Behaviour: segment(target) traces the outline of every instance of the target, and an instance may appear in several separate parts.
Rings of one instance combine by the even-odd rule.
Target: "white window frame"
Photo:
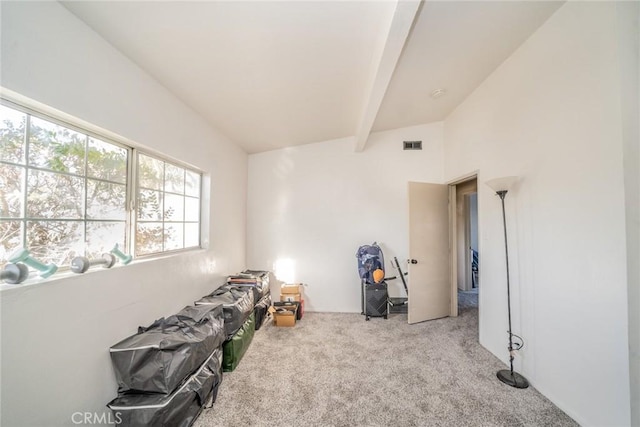
[[[132,164],[133,163],[135,182],[132,198],[133,202],[131,228],[132,243],[130,249],[135,258],[147,258],[167,254],[200,249],[202,248],[202,208],[203,182],[204,174],[200,171],[181,162],[144,150],[138,149],[134,149]],[[199,186],[197,198],[199,202],[198,213],[198,242],[196,246],[186,247],[175,249],[164,250],[164,240],[163,242],[163,251],[144,254],[137,254],[135,240],[137,228],[139,222],[138,217],[140,180],[138,167],[140,154],[141,155],[178,167],[185,169],[185,172],[192,172],[199,175]],[[183,221],[172,221],[175,223],[182,223],[184,228],[184,224],[191,223],[195,223],[195,221],[185,221],[186,208],[186,204],[183,204]],[[164,220],[164,214],[162,220],[156,221],[140,221],[140,223],[162,223],[164,228],[165,222],[172,222]],[[163,195],[163,211],[164,213],[164,194],[177,194],[165,191],[164,186],[164,176],[163,178],[163,189],[156,191],[161,191]],[[182,197],[193,197],[183,193]]]
[[[27,222],[32,221],[70,221],[83,223],[85,237],[88,222],[123,222],[114,220],[99,220],[87,218],[86,193],[88,179],[110,183],[111,181],[87,176],[87,160],[85,151],[85,162],[83,175],[54,171],[29,165],[28,155],[31,117],[37,118],[82,134],[88,138],[94,138],[99,140],[127,150],[127,156],[125,210],[125,247],[121,248],[123,252],[134,255],[134,259],[159,257],[181,252],[202,249],[203,187],[205,175],[202,171],[175,159],[151,151],[138,148],[131,141],[123,142],[111,136],[98,132],[89,129],[85,126],[74,124],[69,116],[62,119],[51,113],[28,107],[5,97],[0,97],[0,103],[4,106],[27,115],[24,139],[24,164],[1,160],[3,164],[25,168],[22,216],[18,218],[2,217],[3,221],[21,222],[21,244],[28,248],[29,244],[27,240]],[[198,245],[135,256],[137,220],[137,200],[139,188],[139,181],[137,172],[138,158],[139,153],[184,169],[188,171],[199,175],[198,210]],[[28,216],[27,196],[28,192],[28,170],[34,170],[58,174],[71,175],[82,179],[85,190],[85,198],[83,202],[83,218],[77,219],[32,218]],[[69,265],[60,265],[59,270],[69,270]],[[182,224],[195,222],[185,220],[183,215]]]

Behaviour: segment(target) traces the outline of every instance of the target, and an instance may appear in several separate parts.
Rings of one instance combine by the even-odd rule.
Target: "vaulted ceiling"
[[[340,138],[351,138],[355,149],[363,149],[370,132],[392,129],[442,120],[531,35],[563,3],[546,1],[307,1],[90,1],[63,1],[63,5],[210,123],[250,153]],[[435,98],[430,95],[437,89],[445,90],[442,96]]]

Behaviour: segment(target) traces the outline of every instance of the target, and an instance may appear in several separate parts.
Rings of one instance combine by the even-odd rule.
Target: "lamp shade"
[[[515,176],[508,176],[506,177],[496,178],[485,182],[485,184],[491,188],[496,192],[502,191],[506,191],[510,190],[517,181],[519,177]]]

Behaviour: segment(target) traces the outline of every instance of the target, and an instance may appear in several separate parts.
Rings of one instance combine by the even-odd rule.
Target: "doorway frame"
[[[449,239],[450,261],[450,274],[451,296],[450,317],[458,317],[458,297],[457,293],[458,289],[457,282],[458,282],[457,241],[457,223],[456,219],[457,205],[457,186],[474,179],[478,182],[479,171],[475,170],[447,182],[449,193]]]

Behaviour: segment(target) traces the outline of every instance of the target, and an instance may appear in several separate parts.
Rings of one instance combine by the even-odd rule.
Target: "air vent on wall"
[[[422,150],[422,141],[403,141],[403,149],[406,150]]]

